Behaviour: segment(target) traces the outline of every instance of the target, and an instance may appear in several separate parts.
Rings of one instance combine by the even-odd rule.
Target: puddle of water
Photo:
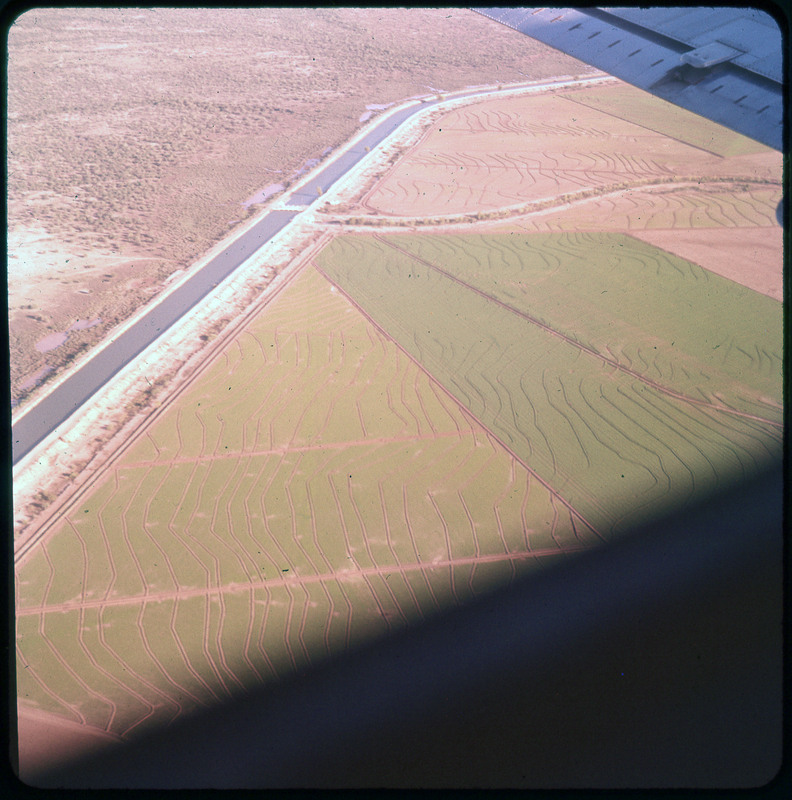
[[[101,317],[93,320],[78,320],[71,326],[67,329],[67,333],[72,331],[88,329],[97,325],[101,323]]]
[[[35,345],[36,350],[40,352],[48,352],[62,345],[68,337],[68,332],[57,332],[49,335],[38,341]]]
[[[43,353],[51,351],[64,344],[67,339],[70,332],[88,329],[101,323],[101,317],[93,320],[78,320],[74,323],[65,331],[52,333],[37,342],[35,345],[36,350]]]
[[[247,208],[251,205],[264,202],[270,197],[286,188],[282,183],[274,183],[263,188],[250,198],[241,204],[245,208]]]

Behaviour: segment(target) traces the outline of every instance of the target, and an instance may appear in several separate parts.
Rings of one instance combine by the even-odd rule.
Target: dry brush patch
[[[10,29],[8,83],[8,210],[12,239],[43,228],[47,242],[28,254],[38,272],[62,269],[75,287],[57,286],[32,302],[42,322],[25,317],[20,306],[29,304],[16,289],[12,270],[12,338],[15,399],[24,395],[23,380],[47,365],[59,370],[69,351],[55,350],[45,358],[33,345],[51,331],[62,331],[88,311],[75,289],[89,289],[92,315],[103,318],[104,329],[122,319],[172,272],[188,265],[255,210],[242,204],[265,186],[288,181],[303,163],[344,142],[357,127],[367,103],[388,104],[435,88],[449,90],[472,84],[520,80],[526,69],[538,77],[581,70],[579,63],[470,11],[438,9],[37,9],[22,15]],[[46,250],[56,250],[55,264],[45,261]],[[477,46],[484,30],[489,47]],[[115,273],[107,284],[98,276]]]
[[[398,347],[313,269],[300,274],[263,312],[228,342],[208,367],[57,521],[17,571],[19,690],[22,704],[124,737],[317,662],[358,642],[419,620],[565,554],[590,546],[597,539],[573,511],[562,504]]]

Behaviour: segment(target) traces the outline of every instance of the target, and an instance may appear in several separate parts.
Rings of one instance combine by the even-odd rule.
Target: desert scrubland
[[[485,100],[437,116],[422,137],[374,182],[329,203],[313,224],[337,235],[313,258],[298,261],[277,294],[230,335],[188,382],[176,386],[90,483],[41,528],[39,544],[17,564],[18,695],[23,721],[34,714],[123,739],[321,663],[328,658],[614,539],[634,524],[671,507],[686,506],[755,472],[782,452],[782,238],[775,214],[781,191],[781,155],[689,113],[673,111],[616,82],[613,86]]]
[[[20,404],[43,379],[50,379],[163,288],[168,277],[181,270],[257,211],[256,196],[261,190],[290,182],[307,163],[343,143],[377,108],[418,95],[476,85],[582,71],[583,65],[467,10],[451,9],[35,9],[19,17],[8,32],[8,221],[12,401]]]

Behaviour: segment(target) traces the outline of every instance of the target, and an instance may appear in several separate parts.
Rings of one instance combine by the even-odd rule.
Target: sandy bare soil
[[[781,198],[781,154],[735,135],[734,154],[725,157],[586,105],[587,89],[559,89],[545,95],[490,99],[444,114],[396,164],[363,195],[359,204],[345,210],[377,222],[393,222],[403,226],[456,215],[476,216],[496,231],[614,230],[629,233],[776,299],[782,299],[783,241],[775,210]],[[638,91],[618,82],[594,89],[599,97],[620,99]],[[731,134],[721,129],[717,133],[725,151]]]
[[[757,145],[757,152],[724,158],[572,100],[588,90],[562,90],[539,97],[525,96],[508,100],[494,99],[447,113],[363,200],[363,207],[378,214],[416,217],[481,212],[554,197],[566,193],[600,189],[610,185],[649,182],[653,180],[680,181],[687,177],[748,178],[758,181],[780,181],[780,154]],[[628,87],[620,83],[595,90],[600,93],[623,93]]]
[[[632,233],[638,238],[680,256],[709,270],[778,300],[783,301],[783,230],[779,226],[766,228],[745,228],[646,230]]]
[[[19,776],[23,782],[30,781],[35,774],[44,767],[48,768],[119,742],[119,738],[93,727],[70,722],[64,718],[35,709],[29,708],[20,703],[18,709]]]
[[[305,165],[345,141],[361,123],[361,116],[408,97],[478,85],[587,71],[582,64],[465,9],[84,9],[38,9],[22,15],[9,32],[8,101],[8,212],[12,394],[15,402],[24,401],[41,375],[52,377],[164,285],[169,275],[187,266],[261,207],[246,202],[270,185],[288,183]],[[35,344],[87,318],[102,320],[95,327],[70,334],[59,347],[42,353]]]

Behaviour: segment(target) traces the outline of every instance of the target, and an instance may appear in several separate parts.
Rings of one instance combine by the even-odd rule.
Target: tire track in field
[[[71,666],[69,662],[61,653],[45,630],[45,614],[40,614],[38,633],[40,638],[51,652],[55,659],[61,666],[66,674],[84,691],[84,697],[92,697],[109,708],[110,715],[109,720],[113,719],[117,712],[116,704],[90,687],[78,672]],[[83,724],[87,724],[87,721],[80,711],[79,713]],[[106,723],[100,726],[104,730],[109,730]],[[65,700],[61,699],[62,702],[68,705]],[[91,716],[96,717],[96,713]]]
[[[444,517],[435,500],[433,491],[429,491],[427,495],[434,511],[439,519],[442,528],[449,562],[453,560],[453,550],[448,525]],[[453,566],[449,566],[449,583],[454,603],[458,608],[460,601],[456,586]]]
[[[174,595],[169,623],[170,635],[180,654],[187,670],[199,684],[205,688],[216,702],[221,700],[214,688],[202,677],[189,658],[185,647],[176,629],[176,618],[178,611],[179,600],[184,598],[178,595]],[[209,596],[204,593],[205,603],[208,604],[209,600]],[[204,638],[205,640],[207,626],[205,624],[204,629]],[[210,663],[210,668],[215,669],[214,665]]]
[[[118,471],[164,466],[171,467],[182,464],[191,464],[225,460],[237,460],[242,457],[251,458],[269,456],[281,456],[291,453],[301,453],[325,450],[344,450],[354,447],[368,447],[407,442],[430,441],[442,438],[464,438],[471,434],[471,429],[459,429],[452,431],[440,431],[436,433],[422,435],[408,434],[384,437],[375,437],[349,441],[327,442],[303,445],[284,445],[263,450],[250,451],[242,454],[234,453],[221,453],[216,455],[189,457],[159,461],[128,462],[117,466]]]
[[[633,370],[542,322],[537,318],[508,304],[496,297],[482,290],[427,260],[400,247],[378,234],[374,234],[374,238],[391,248],[416,261],[436,271],[466,289],[537,326],[553,336],[562,340],[586,354],[591,356],[663,393],[682,401],[698,405],[706,405],[714,410],[758,421],[780,429],[784,427],[783,422],[778,422],[745,412],[741,412],[731,408],[704,400],[697,399],[671,389]]]
[[[18,609],[18,616],[42,615],[91,608],[104,608],[140,605],[139,620],[148,603],[174,601],[174,608],[182,600],[198,597],[208,597],[218,594],[238,594],[257,589],[267,589],[278,586],[288,587],[327,581],[336,581],[340,584],[369,576],[383,576],[397,573],[403,575],[416,572],[420,573],[457,566],[493,563],[504,561],[522,561],[551,555],[568,554],[590,550],[589,546],[582,545],[538,549],[504,553],[464,556],[446,559],[367,567],[347,568],[324,574],[295,575],[216,587],[197,587],[163,591],[146,595],[126,596],[107,599],[89,599],[82,601],[72,601],[46,606],[41,606]],[[179,650],[183,652],[180,640],[172,627],[172,634]],[[146,646],[147,654],[161,668],[161,663]],[[175,687],[186,692],[184,688],[171,681]],[[139,625],[139,630],[143,636],[143,628]],[[197,702],[203,702],[191,694]]]

